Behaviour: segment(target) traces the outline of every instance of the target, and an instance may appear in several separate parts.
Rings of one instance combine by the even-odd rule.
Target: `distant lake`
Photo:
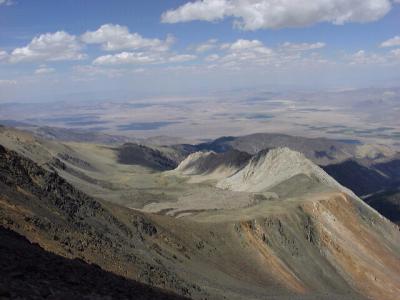
[[[245,117],[247,119],[255,119],[260,120],[267,119],[271,119],[275,116],[267,114],[265,114],[255,113],[257,114],[246,114]]]
[[[125,131],[134,130],[134,131],[145,130],[154,130],[170,125],[179,123],[181,122],[171,121],[162,121],[160,122],[134,122],[129,124],[121,125],[118,126],[118,129]]]
[[[109,123],[110,122],[106,120],[102,120],[96,115],[78,115],[76,116],[67,115],[63,116],[58,116],[46,118],[34,119],[29,119],[27,120],[37,124],[41,124],[45,123],[47,125],[54,123],[58,123],[57,124],[61,123],[65,125],[66,126],[73,126],[71,127],[79,126],[102,125]]]
[[[360,145],[362,144],[359,140],[351,139],[339,139],[336,141],[342,142],[347,144],[356,145]]]
[[[84,121],[90,121],[98,119],[98,116],[90,115],[80,115],[76,116],[59,116],[47,118],[35,119],[28,119],[32,121],[52,122],[67,122],[72,123]]]
[[[136,108],[140,109],[141,108],[145,108],[157,105],[159,104],[153,103],[124,103],[123,106],[125,108]]]
[[[311,112],[330,112],[334,110],[330,109],[326,109],[312,108],[298,108],[300,109],[295,109],[296,112],[300,112],[304,113]]]
[[[105,124],[109,123],[109,121],[93,120],[88,120],[86,121],[81,121],[67,122],[64,124],[71,126],[79,126],[96,125]]]

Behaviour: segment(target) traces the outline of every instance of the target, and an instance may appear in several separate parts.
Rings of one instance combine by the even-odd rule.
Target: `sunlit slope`
[[[303,174],[319,183],[339,190],[344,189],[332,178],[319,167],[306,158],[299,152],[293,151],[288,148],[279,148],[275,149],[261,151],[253,157],[245,167],[233,175],[218,182],[217,187],[237,191],[260,192],[266,191],[282,182],[300,174]]]
[[[190,163],[191,173],[167,172],[161,173],[141,166],[119,164],[116,150],[109,146],[74,143],[62,144],[35,140],[23,141],[18,134],[7,141],[17,152],[4,148],[0,148],[0,224],[16,231],[48,250],[67,257],[77,257],[96,264],[109,271],[197,299],[363,299],[395,299],[400,292],[400,234],[398,228],[369,207],[300,154],[284,149],[265,151],[240,164],[219,157],[217,161],[206,159],[200,169]],[[247,177],[239,177],[242,188],[238,191],[236,185],[218,187],[219,183],[243,174],[244,170],[249,171]],[[236,166],[230,174],[217,171],[220,176],[210,179],[212,172],[203,167],[212,166],[211,170],[218,170],[221,165]],[[129,209],[134,202],[141,210]],[[121,201],[121,195],[126,195],[126,202]]]

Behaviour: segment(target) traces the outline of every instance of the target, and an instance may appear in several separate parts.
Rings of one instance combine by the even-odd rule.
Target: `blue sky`
[[[400,78],[400,6],[399,0],[305,0],[301,1],[265,0],[132,1],[72,0],[56,1],[0,0],[0,102],[73,100],[85,97],[98,98],[139,97],[151,95],[182,95],[204,93],[213,91],[255,87],[260,88],[277,85],[292,88],[358,87],[369,86],[396,85]]]

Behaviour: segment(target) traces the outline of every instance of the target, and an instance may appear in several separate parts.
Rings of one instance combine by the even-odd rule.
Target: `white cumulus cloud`
[[[172,62],[185,62],[194,60],[198,57],[197,56],[188,54],[179,54],[181,55],[176,55],[169,57],[169,61]]]
[[[241,65],[264,65],[270,63],[273,59],[276,54],[274,50],[270,48],[265,46],[262,42],[258,40],[253,40],[239,39],[232,43],[228,43],[221,45],[220,49],[226,53],[220,57],[209,57],[207,61],[218,61],[222,66],[230,68],[237,68]]]
[[[195,49],[195,51],[200,53],[209,51],[217,47],[217,44],[218,40],[216,39],[210,39],[204,43],[198,45]]]
[[[93,62],[94,65],[126,65],[130,64],[137,65],[156,64],[171,63],[180,63],[195,60],[197,56],[189,54],[174,54],[168,53],[146,52],[122,52],[117,54],[111,55],[111,54],[98,57]]]
[[[133,64],[151,64],[158,63],[162,61],[162,57],[160,55],[152,53],[134,52],[122,52],[117,54],[111,55],[106,55],[96,58],[93,62],[94,65],[112,65]]]
[[[8,58],[11,63],[15,63],[29,61],[50,61],[73,60],[79,60],[85,58],[85,55],[81,51],[82,47],[79,43],[74,35],[71,35],[63,31],[56,31],[58,32],[42,34],[33,38],[31,42],[25,47],[17,48],[12,51]]]
[[[163,13],[161,18],[162,22],[167,23],[174,23],[191,21],[195,20],[212,21],[216,21],[222,19],[229,14],[228,9],[230,3],[226,0],[204,0],[199,1],[191,2],[185,4],[181,6],[175,10],[169,10]]]
[[[391,47],[400,46],[400,36],[396,36],[392,38],[385,41],[381,43],[380,47]]]
[[[212,54],[208,55],[205,59],[205,61],[210,62],[214,62],[216,61],[221,57],[217,54]]]
[[[101,44],[103,49],[107,51],[129,50],[146,49],[150,49],[154,51],[167,51],[174,42],[173,36],[168,36],[165,40],[144,38],[139,33],[131,33],[127,27],[113,24],[104,24],[95,31],[88,31],[81,36],[82,41],[88,44]]]
[[[399,49],[395,49],[390,51],[390,55],[396,59],[399,59],[400,61],[400,47]]]
[[[262,42],[258,40],[252,40],[240,39],[235,42],[231,44],[227,47],[227,45],[224,45],[223,48],[227,48],[233,52],[253,52],[263,54],[268,54],[266,55],[272,54],[273,50],[264,46]]]
[[[41,75],[53,73],[55,72],[55,69],[50,67],[42,66],[41,66],[35,70],[34,73],[35,74],[37,75]]]
[[[350,22],[355,22],[362,23],[375,21],[383,17],[390,11],[392,4],[390,0],[305,0],[301,1],[297,0],[195,0],[197,1],[187,3],[175,9],[169,10],[163,13],[160,20],[165,23],[174,23],[198,20],[214,22],[229,17],[234,18],[234,25],[244,30],[253,30],[269,28],[302,27],[321,22],[327,22],[338,25],[344,24]]]
[[[360,50],[355,53],[349,56],[351,66],[352,65],[357,65],[378,64],[383,64],[387,62],[387,60],[386,56],[377,54],[375,53],[369,53],[364,50]]]
[[[7,52],[3,50],[0,50],[0,61],[3,60],[5,60],[8,56]]]
[[[283,50],[284,49],[290,51],[306,51],[320,49],[325,47],[326,45],[326,44],[321,42],[313,43],[293,43],[287,42],[282,45]]]

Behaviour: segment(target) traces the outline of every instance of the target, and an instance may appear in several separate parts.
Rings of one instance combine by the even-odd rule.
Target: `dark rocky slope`
[[[391,178],[400,181],[400,159],[395,159],[393,160],[381,163],[375,164],[373,167],[386,175]]]
[[[359,196],[363,198],[365,202],[371,206],[384,216],[398,225],[400,222],[400,205],[399,200],[400,174],[400,160],[395,159],[387,162],[365,166],[358,162],[353,160],[348,160],[342,163],[325,166],[323,168],[326,172],[334,178],[341,184],[349,188]]]
[[[118,161],[123,164],[129,164],[138,165],[161,171],[174,169],[178,164],[177,162],[161,152],[161,151],[143,145],[132,143],[126,143],[118,149]]]
[[[119,163],[126,164],[138,165],[160,171],[171,170],[177,167],[179,163],[185,159],[190,154],[196,151],[196,146],[187,144],[181,144],[161,146],[147,144],[129,143],[125,143],[116,149]]]
[[[338,181],[338,182],[352,190],[355,193],[360,196],[371,194],[387,188],[394,184],[395,180],[392,178],[378,171],[373,168],[364,166],[353,160],[348,160],[339,164],[335,164],[322,167],[326,172]]]
[[[395,188],[389,190],[377,193],[368,197],[364,199],[365,202],[385,216],[390,220],[400,226],[400,188]]]
[[[87,263],[79,259],[68,259],[45,250],[36,244],[32,244],[24,237],[13,231],[0,226],[0,299],[105,299],[166,299],[187,299],[125,278],[103,270],[99,266]]]
[[[220,153],[210,152],[206,152],[196,153],[188,156],[186,160],[178,167],[179,171],[185,174],[196,175],[207,175],[221,169],[230,169],[234,171],[234,172],[244,167],[251,158],[252,156],[246,152],[242,152],[235,150],[230,150]]]
[[[155,249],[151,249],[152,239],[155,234],[161,232],[144,214],[99,201],[94,199],[79,191],[62,178],[55,172],[49,172],[30,160],[0,146],[0,224],[17,232],[38,243],[47,250],[69,258],[80,258],[88,262],[97,264],[106,270],[156,286],[175,291],[183,295],[189,296],[199,292],[199,288],[179,277],[165,265],[165,257],[173,261],[172,254],[158,254]]]

